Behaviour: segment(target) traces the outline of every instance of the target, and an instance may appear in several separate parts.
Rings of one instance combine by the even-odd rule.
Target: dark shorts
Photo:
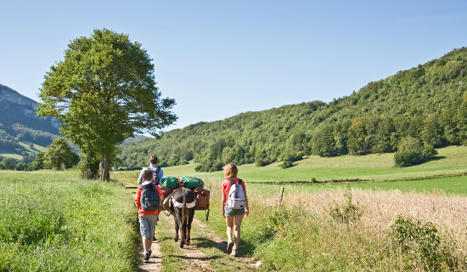
[[[230,208],[226,206],[224,206],[225,215],[227,216],[231,216],[244,215],[245,213],[245,208],[237,209]]]

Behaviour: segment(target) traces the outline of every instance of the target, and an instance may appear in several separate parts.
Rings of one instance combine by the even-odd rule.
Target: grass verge
[[[0,172],[0,179],[2,186],[2,191],[0,195],[0,251],[0,271],[134,271],[136,266],[135,258],[137,234],[135,227],[135,212],[132,206],[127,203],[132,200],[124,189],[111,183],[79,180],[76,172],[26,173]]]

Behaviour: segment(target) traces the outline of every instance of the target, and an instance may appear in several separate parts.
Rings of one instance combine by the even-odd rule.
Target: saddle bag
[[[196,198],[196,203],[195,210],[205,210],[209,209],[210,193],[210,191],[201,187],[198,187],[194,189],[194,190]]]

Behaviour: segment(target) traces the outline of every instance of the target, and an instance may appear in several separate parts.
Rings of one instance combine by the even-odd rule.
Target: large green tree
[[[72,41],[66,50],[64,59],[52,67],[45,77],[40,94],[41,102],[39,106],[38,115],[58,117],[62,122],[60,132],[69,138],[80,147],[82,152],[98,154],[100,158],[100,180],[110,180],[109,172],[111,165],[111,159],[117,144],[137,133],[150,133],[157,136],[161,129],[172,123],[176,120],[176,116],[171,110],[175,103],[174,99],[162,97],[156,85],[152,60],[139,43],[130,41],[128,35],[116,33],[106,29],[94,31],[91,37],[81,37]]]

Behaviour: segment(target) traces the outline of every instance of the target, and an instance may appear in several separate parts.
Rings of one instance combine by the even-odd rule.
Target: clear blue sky
[[[6,85],[36,100],[45,72],[56,62],[62,59],[67,44],[76,37],[90,35],[94,28],[106,28],[129,35],[131,40],[140,42],[154,60],[158,85],[163,94],[176,99],[175,111],[179,117],[178,123],[167,129],[182,127],[201,121],[219,120],[242,112],[261,110],[283,105],[315,100],[330,101],[359,89],[369,82],[384,78],[400,70],[407,69],[439,57],[453,49],[467,45],[467,1],[384,1],[300,1],[220,1],[201,1],[28,1],[2,1],[0,21],[0,84]]]

